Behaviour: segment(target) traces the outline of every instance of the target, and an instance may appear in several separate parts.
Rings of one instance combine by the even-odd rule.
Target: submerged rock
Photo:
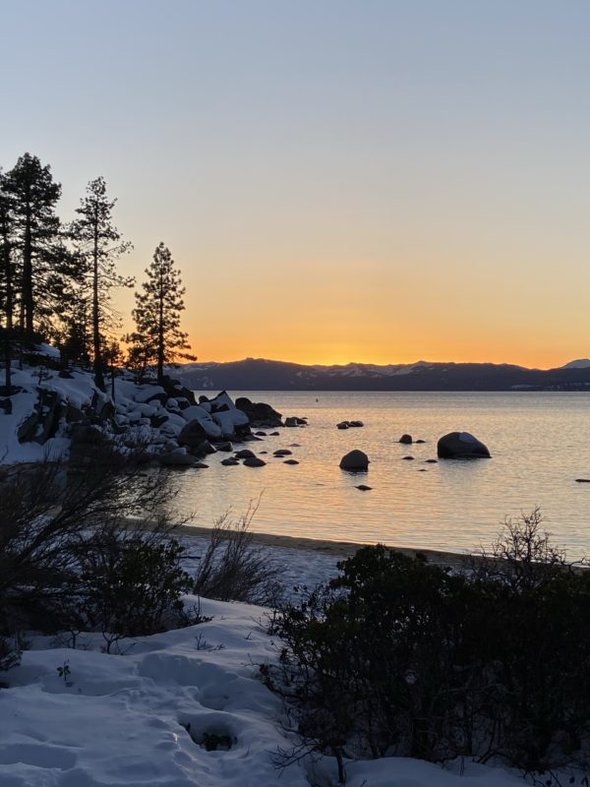
[[[307,425],[307,419],[295,416],[290,416],[285,419],[285,427],[299,427]]]
[[[437,454],[439,458],[452,459],[466,459],[487,458],[491,457],[489,450],[485,444],[484,444],[471,434],[467,432],[452,432],[440,438],[437,445]]]
[[[364,426],[363,422],[359,420],[353,420],[351,421],[347,420],[341,422],[337,424],[337,428],[343,430],[351,428],[359,428]]]

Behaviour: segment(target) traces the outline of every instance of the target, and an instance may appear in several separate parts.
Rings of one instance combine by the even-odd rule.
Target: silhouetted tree
[[[12,198],[6,190],[6,176],[0,172],[0,300],[3,317],[1,328],[5,371],[5,386],[7,395],[11,390],[11,344],[13,337],[14,298],[14,263],[12,247]]]
[[[12,234],[11,253],[19,253],[21,265],[20,302],[20,326],[27,338],[32,338],[35,329],[36,299],[39,293],[45,290],[47,282],[47,273],[51,269],[60,222],[55,212],[55,206],[61,194],[61,186],[54,181],[49,166],[42,166],[40,160],[26,152],[5,176],[3,191],[10,197],[12,218],[10,230]]]
[[[93,364],[96,384],[101,390],[105,390],[102,347],[103,341],[103,330],[108,319],[108,308],[111,288],[133,286],[134,279],[117,275],[115,265],[117,259],[132,248],[130,243],[121,240],[121,234],[112,221],[112,213],[116,200],[107,198],[106,184],[103,177],[99,177],[89,182],[85,195],[76,211],[80,217],[70,225],[70,236],[74,242],[79,253],[83,255],[86,261],[86,274],[91,292],[91,309]]]
[[[185,291],[169,249],[161,242],[156,248],[151,265],[146,269],[147,279],[142,285],[143,293],[135,292],[136,307],[133,311],[133,316],[136,323],[136,331],[127,338],[132,344],[130,352],[131,359],[144,368],[152,363],[156,366],[158,381],[162,381],[164,365],[172,363],[177,359],[196,360],[195,356],[185,352],[191,348],[187,341],[187,334],[180,330],[180,314],[185,308],[182,297]]]

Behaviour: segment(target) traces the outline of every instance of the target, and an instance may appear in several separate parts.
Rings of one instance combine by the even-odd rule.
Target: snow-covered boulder
[[[439,458],[452,459],[463,459],[490,458],[491,455],[487,446],[471,434],[467,432],[452,432],[441,437],[437,444],[437,453]]]

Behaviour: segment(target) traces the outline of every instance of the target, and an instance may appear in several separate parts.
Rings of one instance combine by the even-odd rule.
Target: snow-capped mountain
[[[174,370],[174,376],[179,378],[186,386],[195,390],[206,389],[253,390],[507,390],[590,390],[590,362],[575,361],[559,369],[541,370],[506,364],[476,363],[447,363],[420,361],[410,364],[381,365],[356,363],[341,365],[305,365],[265,359],[248,358],[240,361],[221,363],[191,363]]]

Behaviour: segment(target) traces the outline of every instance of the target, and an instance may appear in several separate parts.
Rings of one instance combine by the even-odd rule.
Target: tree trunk
[[[25,222],[25,228],[23,250],[22,294],[22,304],[24,324],[24,330],[26,338],[32,338],[33,332],[33,314],[34,310],[32,278],[32,243],[31,220],[31,209],[29,204],[27,204]]]
[[[5,386],[7,395],[11,394],[12,387],[11,376],[11,347],[13,328],[13,299],[12,274],[10,244],[7,231],[3,233],[5,279],[6,283],[5,314],[6,319],[5,358]]]
[[[105,392],[105,384],[102,363],[102,358],[100,342],[100,326],[99,303],[99,270],[98,217],[94,229],[93,256],[93,311],[92,315],[93,329],[93,365],[95,384],[101,391]]]
[[[164,352],[164,304],[163,279],[162,274],[160,271],[159,282],[159,311],[158,334],[157,376],[158,383],[161,383],[163,378]]]

